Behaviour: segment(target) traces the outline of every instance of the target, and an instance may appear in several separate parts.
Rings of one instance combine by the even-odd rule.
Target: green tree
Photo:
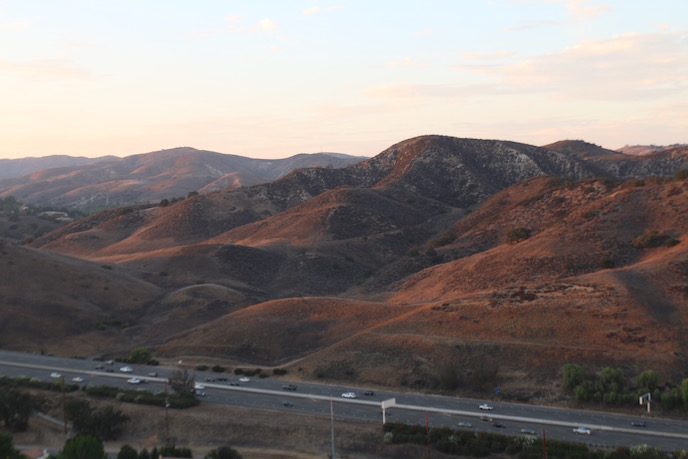
[[[688,410],[688,378],[684,378],[682,381],[681,386],[681,390],[682,398],[684,409]]]
[[[13,437],[9,434],[0,432],[0,458],[7,459],[22,459],[25,457],[13,446]]]
[[[150,454],[146,448],[144,448],[144,449],[140,451],[138,458],[139,459],[151,459],[151,455]]]
[[[575,389],[575,387],[583,383],[585,376],[584,370],[582,366],[578,364],[572,363],[563,365],[563,384],[566,389]]]
[[[138,347],[130,351],[127,361],[131,363],[145,364],[149,362],[152,356],[149,350],[142,347]]]
[[[650,392],[654,391],[658,386],[659,381],[658,376],[653,370],[644,370],[637,378],[637,382],[638,386],[643,393]]]
[[[106,457],[102,441],[98,438],[89,434],[78,434],[78,435],[68,440],[67,441],[62,452],[58,454],[57,459],[105,459]]]
[[[122,432],[124,425],[130,418],[126,414],[110,405],[97,410],[92,408],[88,402],[80,400],[73,400],[67,403],[66,409],[68,418],[72,423],[74,430],[82,434],[89,434],[97,437],[103,440],[113,440]]]
[[[185,458],[192,458],[193,456],[191,450],[188,448],[179,448],[174,445],[169,446],[164,446],[160,447],[159,452],[160,456],[166,457]]]
[[[210,451],[205,457],[205,459],[242,459],[242,456],[234,449],[228,446],[224,446]]]
[[[123,444],[117,456],[117,459],[139,459],[139,455],[135,448],[127,444]]]
[[[0,392],[0,416],[6,428],[14,432],[25,431],[28,426],[28,421],[33,409],[33,402],[30,395],[13,389]]]

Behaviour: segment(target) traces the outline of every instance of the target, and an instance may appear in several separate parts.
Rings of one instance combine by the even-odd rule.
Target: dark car
[[[293,407],[293,403],[289,401],[283,401],[282,404],[283,406],[288,407]]]
[[[503,424],[497,421],[496,421],[492,423],[492,426],[496,428],[505,428],[507,427]]]
[[[105,371],[109,373],[114,373],[114,369],[110,368],[107,368]]]
[[[234,381],[230,381],[229,384],[231,386],[239,386],[240,384],[238,382]]]
[[[364,392],[364,396],[374,396],[375,394],[375,392],[371,390]]]
[[[634,427],[646,427],[646,422],[643,420],[632,420],[630,424]]]
[[[283,390],[296,391],[298,387],[292,384],[285,384],[287,385],[283,385],[282,388]]]
[[[482,421],[487,422],[491,422],[492,420],[493,419],[487,416],[482,416],[481,419]]]

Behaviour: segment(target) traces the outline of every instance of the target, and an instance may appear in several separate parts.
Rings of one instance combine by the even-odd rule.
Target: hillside
[[[109,210],[72,223],[34,241],[38,253],[58,252],[76,257],[89,266],[112,266],[151,286],[156,292],[127,325],[113,334],[124,337],[116,347],[109,340],[92,346],[110,354],[125,353],[133,343],[145,345],[162,357],[206,358],[236,364],[287,366],[301,377],[349,381],[353,383],[438,389],[446,368],[461,368],[460,379],[468,390],[482,391],[496,378],[516,392],[550,391],[564,361],[585,361],[595,366],[622,365],[630,371],[652,367],[669,381],[688,369],[684,343],[688,297],[687,244],[688,180],[672,178],[686,163],[688,152],[681,148],[641,157],[602,153],[589,157],[509,142],[425,136],[398,143],[373,158],[341,169],[311,168],[297,170],[271,183],[202,194],[165,206],[145,205]],[[44,337],[53,349],[70,349],[79,339],[73,330],[57,329]],[[517,228],[528,230],[518,243],[507,243]],[[641,175],[655,170],[666,171],[664,178]],[[27,344],[13,340],[8,346],[19,349]],[[74,301],[64,299],[62,307],[74,307]]]
[[[111,157],[79,161],[75,158],[66,157],[61,162],[36,159],[31,165],[45,164],[44,169],[22,167],[28,160],[9,160],[7,171],[0,178],[0,196],[12,195],[23,202],[53,208],[73,208],[89,210],[161,201],[185,197],[191,192],[202,193],[269,182],[287,174],[296,168],[311,167],[323,167],[340,168],[361,161],[363,157],[324,153],[295,155],[289,158],[274,160],[262,160],[183,147],[120,158]],[[20,175],[24,171],[31,172]]]

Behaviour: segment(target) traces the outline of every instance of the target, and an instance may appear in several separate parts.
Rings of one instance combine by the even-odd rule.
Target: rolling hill
[[[427,136],[402,141],[372,158],[346,167],[298,169],[270,183],[199,194],[167,205],[140,205],[108,210],[64,226],[34,241],[32,252],[54,257],[57,252],[107,275],[107,265],[147,286],[151,293],[121,329],[107,331],[122,338],[118,346],[89,332],[92,352],[125,353],[134,343],[150,347],[156,355],[227,362],[231,365],[282,365],[300,377],[439,390],[448,368],[458,369],[459,387],[477,391],[488,389],[495,379],[517,394],[553,393],[564,361],[587,362],[596,368],[613,364],[631,372],[651,367],[667,381],[674,381],[688,369],[685,338],[688,297],[688,180],[676,171],[688,168],[688,153],[684,147],[632,158],[583,143],[542,148],[510,142]],[[73,329],[56,329],[43,339],[56,352],[85,338]],[[75,289],[73,299],[61,299],[61,308],[72,308],[85,293]],[[28,347],[25,341],[10,339],[5,345],[11,348]],[[107,309],[118,311],[124,299],[113,298]],[[25,257],[28,249],[16,247],[13,257]]]

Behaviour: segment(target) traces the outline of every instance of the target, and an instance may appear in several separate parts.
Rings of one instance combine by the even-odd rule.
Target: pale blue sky
[[[0,0],[0,157],[7,158],[56,154],[95,156],[110,154],[123,156],[182,145],[257,158],[275,158],[324,151],[372,156],[400,140],[424,134],[511,140],[539,145],[566,139],[582,139],[614,150],[626,144],[667,144],[688,142],[688,3],[684,0],[626,0],[362,1],[354,0],[208,1]]]

